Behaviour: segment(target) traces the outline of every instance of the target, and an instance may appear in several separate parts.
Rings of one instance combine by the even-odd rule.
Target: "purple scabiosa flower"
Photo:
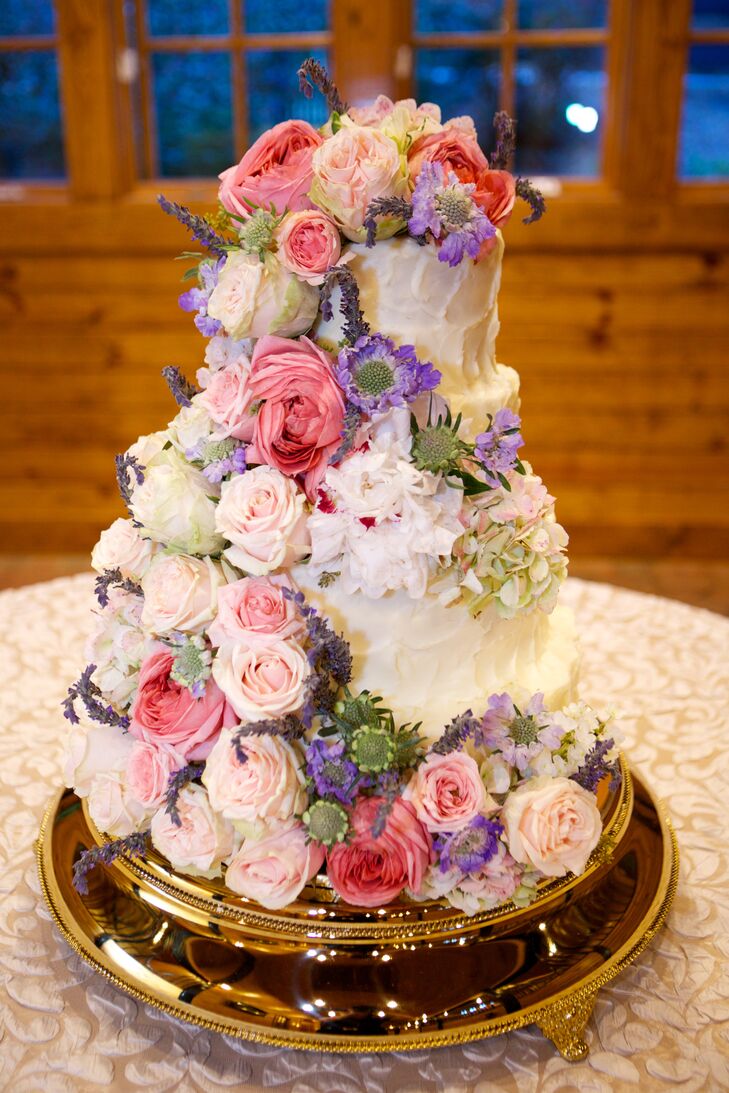
[[[451,170],[445,180],[443,166],[438,163],[425,163],[418,177],[412,197],[412,214],[408,221],[408,232],[413,236],[422,236],[428,231],[440,243],[438,255],[439,260],[454,268],[466,257],[477,258],[483,242],[495,236],[496,228],[471,197],[476,184],[461,182]]]
[[[241,442],[233,438],[225,438],[218,440],[214,438],[206,440],[201,440],[193,447],[185,450],[185,457],[190,462],[203,463],[202,472],[206,479],[212,483],[216,484],[222,481],[225,477],[243,473],[247,470],[246,449]]]
[[[481,731],[483,744],[500,752],[507,763],[523,774],[529,766],[531,760],[546,749],[550,751],[559,748],[564,730],[551,721],[544,705],[543,693],[534,694],[522,711],[507,693],[490,695],[487,710],[482,720]]]
[[[349,402],[367,414],[382,413],[395,405],[401,407],[413,401],[419,394],[435,389],[442,376],[431,364],[418,362],[413,345],[407,345],[397,348],[392,340],[379,334],[360,336],[353,346],[341,349],[335,370],[337,381],[346,393]]]
[[[329,745],[323,739],[315,739],[307,750],[307,760],[306,773],[313,783],[316,793],[320,797],[333,798],[341,804],[347,806],[353,805],[357,790],[358,767],[346,757],[346,746],[342,740]]]
[[[457,868],[463,874],[478,874],[497,852],[499,844],[499,838],[503,831],[502,825],[482,815],[477,815],[466,827],[457,832],[437,836],[434,841],[434,848],[439,857],[439,868],[442,873],[447,873]]]
[[[502,408],[490,419],[488,429],[476,437],[475,454],[482,466],[489,484],[495,487],[499,485],[509,488],[504,476],[509,471],[520,468],[518,450],[523,444],[523,438],[521,434],[521,420],[517,414],[506,408]]]
[[[222,329],[222,323],[208,316],[207,307],[210,296],[217,284],[219,274],[226,260],[223,256],[214,262],[206,261],[201,262],[198,271],[199,285],[180,295],[178,299],[179,306],[184,310],[190,312],[196,311],[195,325],[203,336],[212,337]]]

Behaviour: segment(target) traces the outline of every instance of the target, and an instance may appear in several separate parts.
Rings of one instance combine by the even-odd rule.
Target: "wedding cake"
[[[577,649],[572,616],[556,602],[566,571],[566,538],[545,485],[520,454],[519,377],[495,356],[504,227],[518,196],[531,204],[531,221],[544,211],[538,190],[508,172],[515,130],[506,115],[496,115],[496,148],[487,157],[467,116],[443,121],[436,105],[379,98],[365,107],[348,108],[321,67],[309,60],[299,72],[305,92],[314,85],[327,97],[330,118],[319,130],[300,120],[283,121],[260,137],[237,164],[221,173],[218,213],[203,217],[161,198],[206,252],[188,255],[192,287],[179,298],[207,342],[194,385],[176,367],[163,370],[179,409],[165,429],[140,438],[117,459],[117,478],[128,513],[103,533],[93,552],[99,607],[86,670],[68,692],[69,780],[101,835],[101,844],[80,854],[74,871],[80,892],[97,864],[156,855],[174,875],[199,877],[222,886],[227,898],[271,910],[293,907],[314,878],[345,906],[373,909],[395,901],[438,901],[470,913],[531,902],[543,882],[583,872],[600,839],[604,821],[596,793],[617,777],[617,735],[610,718],[577,702]]]

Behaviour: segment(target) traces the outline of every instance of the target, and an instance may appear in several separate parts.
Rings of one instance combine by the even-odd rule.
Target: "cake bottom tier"
[[[450,719],[470,708],[476,715],[484,710],[488,695],[505,691],[543,692],[548,708],[557,708],[577,698],[579,654],[573,615],[569,609],[558,605],[550,616],[538,611],[508,621],[489,616],[473,619],[462,606],[445,607],[432,597],[413,600],[404,592],[391,592],[374,601],[361,594],[347,595],[336,584],[321,590],[314,575],[303,565],[294,571],[295,578],[307,597],[348,640],[353,656],[353,686],[381,696],[399,724],[422,722],[422,735],[431,741],[437,739]]]

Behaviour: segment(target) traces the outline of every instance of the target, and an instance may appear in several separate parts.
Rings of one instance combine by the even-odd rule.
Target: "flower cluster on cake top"
[[[93,552],[99,607],[88,667],[69,691],[65,712],[73,724],[67,773],[98,827],[112,840],[77,861],[77,884],[83,889],[92,866],[153,847],[184,873],[224,877],[228,889],[272,909],[286,906],[322,868],[341,899],[369,908],[400,897],[446,899],[467,913],[533,898],[540,879],[582,871],[602,832],[595,793],[601,779],[616,776],[616,735],[610,719],[578,706],[548,711],[540,695],[491,695],[481,713],[462,712],[429,747],[414,726],[398,724],[376,695],[357,689],[348,642],[306,601],[296,584],[296,567],[306,565],[323,588],[338,581],[346,594],[437,596],[445,606],[507,618],[553,607],[566,567],[566,535],[554,517],[553,499],[520,456],[522,423],[508,406],[487,417],[470,441],[439,391],[440,372],[414,350],[369,327],[348,260],[347,241],[376,242],[405,232],[449,266],[483,259],[520,194],[538,216],[543,204],[534,187],[505,170],[514,142],[511,122],[499,117],[497,150],[487,159],[468,117],[442,123],[437,107],[379,98],[368,107],[348,110],[322,69],[307,61],[300,75],[328,94],[332,114],[320,131],[299,120],[277,124],[221,176],[219,213],[206,219],[161,199],[209,253],[194,256],[195,285],[179,298],[209,342],[194,385],[172,366],[163,371],[179,409],[165,429],[140,438],[117,459],[117,481],[129,514],[104,531]],[[316,339],[316,321],[331,317],[336,286],[344,338],[335,350]]]

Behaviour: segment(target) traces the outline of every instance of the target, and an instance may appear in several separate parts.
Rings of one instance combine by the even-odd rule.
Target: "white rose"
[[[287,741],[268,735],[246,737],[242,744],[248,759],[242,764],[238,761],[233,741],[233,730],[224,729],[208,757],[202,779],[208,790],[211,805],[218,812],[232,821],[250,824],[288,821],[296,814],[305,811],[306,795],[302,758],[298,751]]]
[[[309,537],[306,527],[305,497],[293,481],[274,469],[266,466],[260,466],[222,483],[221,499],[216,512],[216,529],[231,545],[224,552],[231,564],[252,575],[261,576],[282,567],[288,567],[309,552]]]
[[[117,518],[110,527],[101,532],[99,540],[92,550],[91,565],[99,574],[105,570],[118,568],[123,577],[138,580],[144,575],[148,568],[153,554],[157,547],[150,539],[143,538],[130,519]]]
[[[267,254],[262,262],[256,255],[235,251],[229,255],[219,275],[217,284],[209,299],[207,307],[208,315],[220,321],[228,334],[236,340],[270,334],[291,337],[304,333],[311,327],[319,309],[319,294],[317,289],[299,280],[296,276],[285,269],[273,254]]]
[[[177,802],[180,825],[176,825],[163,806],[156,812],[151,821],[151,837],[154,847],[167,858],[174,869],[190,874],[212,878],[221,874],[222,861],[231,855],[235,846],[235,838],[232,826],[226,819],[213,810],[204,787],[189,783],[180,792]]]
[[[272,910],[283,908],[297,898],[304,886],[318,871],[324,861],[325,853],[320,844],[306,841],[307,830],[301,822],[291,821],[259,840],[246,839],[228,864],[225,877],[226,884],[231,890]]]
[[[161,634],[177,630],[192,633],[201,633],[216,616],[217,589],[226,583],[221,569],[209,556],[202,559],[187,555],[163,555],[157,557],[143,579],[144,605],[141,618],[142,624],[151,632]]]
[[[167,545],[170,549],[186,553],[204,555],[218,553],[224,544],[215,529],[215,504],[212,497],[217,490],[201,473],[186,463],[173,450],[168,450],[160,461],[148,466],[144,474],[144,481],[134,489],[131,504],[132,515],[151,538]]]
[[[190,406],[183,406],[168,427],[169,438],[174,448],[184,456],[189,451],[195,448],[198,444],[207,442],[215,430],[215,425],[206,409],[202,393],[194,396]]]
[[[134,741],[128,733],[124,733],[119,727],[94,723],[86,731],[80,726],[76,726],[71,733],[67,745],[64,771],[67,784],[73,787],[78,796],[87,797],[94,781],[101,773],[125,772]]]
[[[570,779],[541,777],[523,784],[506,799],[500,818],[504,825],[509,851],[515,860],[530,865],[547,876],[563,876],[568,872],[581,874],[601,835],[602,823],[595,796]]]
[[[148,813],[131,791],[122,772],[105,771],[97,775],[91,783],[87,799],[89,813],[96,827],[102,832],[115,838],[124,837],[140,829]]]
[[[213,662],[212,675],[240,719],[246,723],[276,718],[298,709],[302,705],[305,682],[311,671],[306,655],[295,641],[275,641],[268,646],[250,647],[241,644],[225,645],[220,648]]]

